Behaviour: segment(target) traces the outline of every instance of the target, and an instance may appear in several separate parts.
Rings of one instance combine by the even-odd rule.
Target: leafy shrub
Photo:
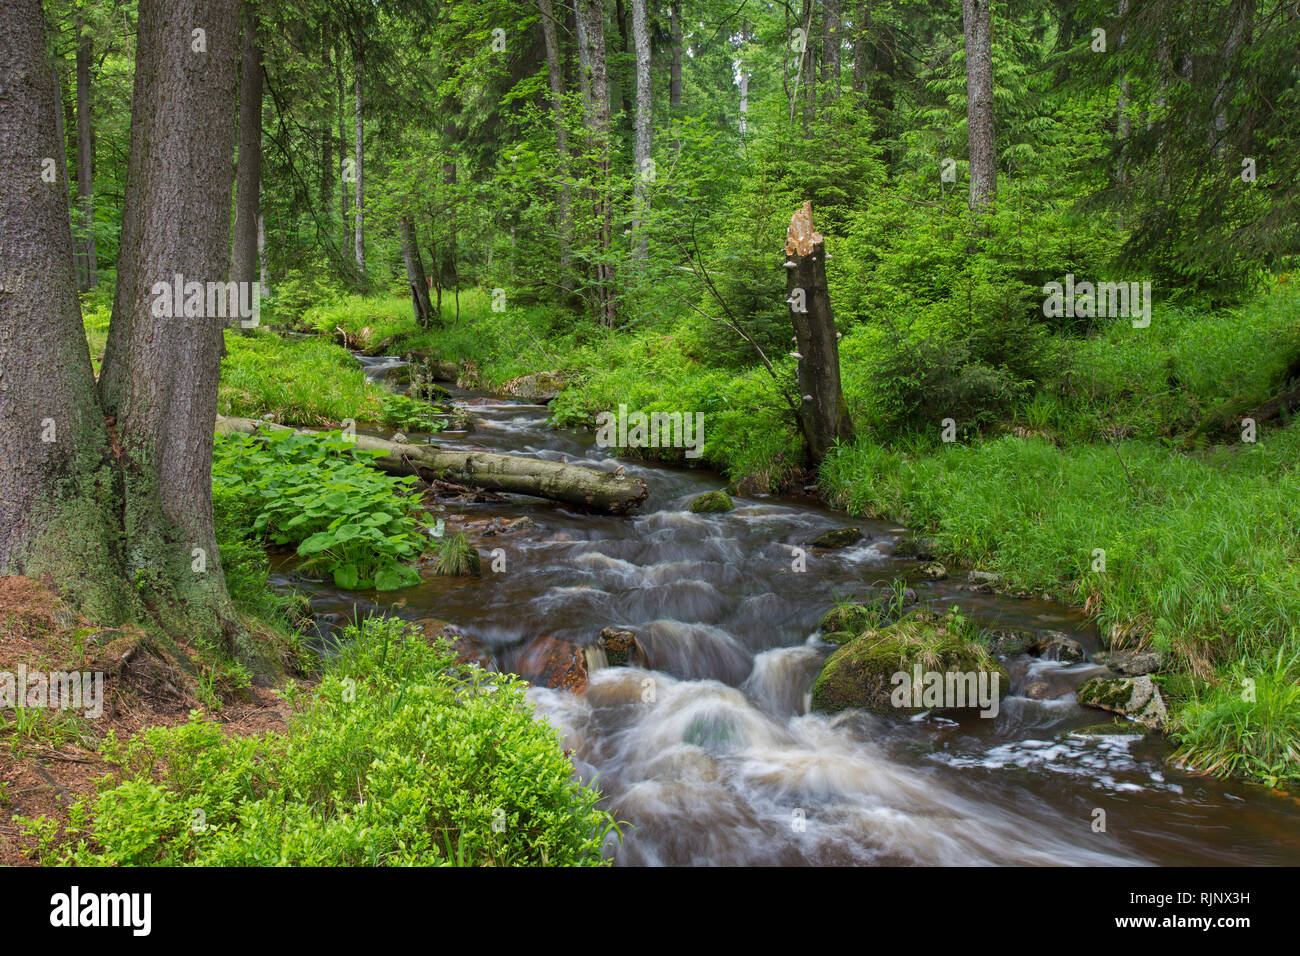
[[[405,395],[393,393],[384,396],[382,418],[384,424],[407,431],[438,432],[444,428],[445,420],[439,417],[439,409],[424,402],[413,399]]]
[[[287,735],[227,736],[219,725],[192,714],[189,724],[152,729],[124,742],[109,734],[103,749],[116,771],[99,794],[73,805],[66,845],[33,821],[28,830],[42,834],[45,860],[77,865],[346,866],[373,865],[601,865],[604,838],[616,829],[611,817],[597,807],[599,792],[577,780],[552,727],[534,717],[519,679],[455,665],[455,654],[444,641],[432,646],[397,619],[371,619],[344,633],[345,646],[326,672],[309,706],[292,720]]]
[[[399,493],[417,479],[386,476],[364,463],[364,459],[382,456],[382,452],[361,450],[338,432],[310,435],[278,430],[249,435],[240,433],[218,436],[214,449],[214,497],[227,496],[235,500],[225,506],[242,509],[250,528],[260,537],[277,545],[295,545],[299,555],[309,559],[304,566],[330,573],[337,587],[390,590],[418,583],[420,575],[404,562],[417,558],[427,545],[417,499]]]

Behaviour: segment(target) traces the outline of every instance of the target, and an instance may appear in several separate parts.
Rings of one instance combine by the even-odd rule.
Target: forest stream
[[[305,591],[323,630],[374,610],[451,621],[491,653],[501,670],[511,671],[528,642],[544,634],[587,644],[607,625],[635,630],[656,670],[616,666],[595,670],[583,694],[535,687],[528,693],[538,713],[560,729],[578,771],[605,794],[605,806],[626,824],[614,858],[625,865],[1046,864],[1300,864],[1300,800],[1261,787],[1186,774],[1164,762],[1170,746],[1159,737],[1071,735],[1071,731],[1105,722],[1109,715],[1077,706],[1073,689],[1106,669],[1090,662],[1067,664],[1020,655],[1005,662],[1013,684],[996,717],[890,719],[854,710],[832,717],[807,712],[810,688],[832,646],[818,640],[817,621],[836,601],[905,576],[924,601],[957,606],[984,625],[1064,631],[1094,653],[1098,635],[1079,612],[1054,603],[972,592],[960,573],[938,583],[919,580],[917,560],[890,555],[905,529],[850,517],[799,498],[739,498],[729,514],[692,514],[688,502],[725,484],[715,473],[609,458],[589,434],[549,426],[546,406],[454,389],[455,403],[473,419],[473,430],[435,436],[445,446],[506,452],[625,471],[648,482],[651,498],[631,517],[596,516],[530,497],[475,504],[449,503],[445,516],[532,518],[532,528],[475,541],[485,561],[481,577],[429,578],[422,586],[388,594],[341,592],[280,565],[273,582]],[[861,527],[864,539],[842,550],[807,550],[807,572],[792,571],[792,550],[829,528]],[[375,379],[404,364],[398,359],[358,357]],[[492,572],[488,551],[504,548],[507,570]],[[1094,832],[1099,810],[1104,811],[1105,832]]]

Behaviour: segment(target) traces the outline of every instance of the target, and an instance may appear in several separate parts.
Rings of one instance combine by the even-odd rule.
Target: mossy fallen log
[[[384,451],[384,456],[372,459],[375,466],[391,474],[415,475],[426,481],[441,480],[498,492],[530,495],[606,514],[623,514],[636,508],[649,496],[644,480],[592,468],[499,453],[449,450],[433,445],[402,444],[362,435],[356,435],[357,448]],[[218,416],[215,427],[218,433],[241,432],[252,434],[269,429],[291,430],[285,426],[253,419]]]

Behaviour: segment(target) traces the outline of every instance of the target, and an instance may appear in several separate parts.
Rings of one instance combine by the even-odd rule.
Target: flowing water
[[[595,670],[583,695],[533,687],[529,694],[538,712],[559,729],[580,773],[600,786],[607,806],[625,824],[622,844],[611,849],[620,864],[826,865],[832,864],[1300,864],[1300,801],[1291,795],[1185,774],[1162,761],[1168,746],[1156,738],[1073,736],[1070,731],[1106,721],[1107,714],[1078,707],[1073,688],[1105,669],[1087,662],[1069,665],[1021,656],[1007,662],[1013,685],[995,719],[886,718],[855,711],[831,717],[807,712],[810,687],[831,649],[816,634],[817,621],[835,601],[905,576],[924,600],[954,605],[987,624],[1064,631],[1095,651],[1097,635],[1076,612],[1051,603],[970,592],[959,581],[918,582],[916,561],[890,555],[903,529],[854,519],[798,498],[738,498],[732,513],[698,516],[687,509],[692,497],[724,485],[715,474],[609,459],[588,434],[549,427],[546,407],[458,391],[455,397],[476,422],[473,432],[439,435],[440,442],[617,469],[645,479],[652,493],[640,514],[621,518],[587,515],[538,499],[448,506],[447,514],[475,518],[530,516],[534,528],[475,540],[486,561],[480,578],[439,578],[403,592],[343,594],[284,570],[279,580],[307,591],[324,626],[377,608],[452,621],[489,651],[503,670],[511,670],[529,641],[544,634],[587,644],[609,625],[635,630],[655,670],[618,667]],[[866,533],[858,545],[836,551],[807,550],[807,572],[792,571],[792,551],[826,529],[856,525]],[[375,378],[402,363],[392,359],[361,359]],[[486,553],[501,547],[507,569],[491,573]]]

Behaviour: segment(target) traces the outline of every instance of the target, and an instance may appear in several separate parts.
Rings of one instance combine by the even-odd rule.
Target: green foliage
[[[445,428],[445,420],[439,417],[440,411],[437,407],[401,394],[394,393],[383,395],[383,406],[382,419],[385,424],[406,431],[417,431],[435,433]]]
[[[1180,713],[1174,734],[1180,745],[1174,757],[1198,772],[1254,777],[1271,786],[1300,783],[1300,654],[1287,657],[1281,648],[1273,660],[1260,664],[1242,661],[1232,667],[1222,681],[1195,698]]]
[[[269,334],[243,335],[229,331],[226,336],[226,354],[223,359],[217,410],[225,416],[263,418],[270,417],[282,424],[302,426],[337,426],[349,418],[355,421],[376,421],[382,416],[383,389],[370,385],[355,360],[344,348],[318,338],[291,339]]]
[[[463,532],[457,532],[440,539],[435,546],[436,555],[433,567],[435,574],[447,576],[459,576],[479,573],[481,568],[480,558],[476,549],[469,542]]]
[[[338,588],[391,590],[419,583],[419,574],[406,563],[419,556],[428,544],[417,499],[399,493],[417,479],[386,476],[364,462],[383,453],[357,449],[354,442],[336,432],[312,436],[279,430],[250,435],[240,433],[218,436],[214,450],[214,497],[232,499],[224,506],[264,540],[277,545],[295,545],[299,555],[308,559],[303,567],[331,574]]]
[[[597,807],[599,793],[577,780],[552,727],[534,717],[518,678],[455,666],[455,654],[444,641],[430,647],[414,629],[394,619],[371,619],[345,632],[343,645],[306,708],[294,718],[286,735],[230,736],[217,724],[193,715],[189,723],[173,728],[154,728],[123,742],[111,734],[104,744],[104,754],[117,771],[98,794],[75,805],[66,844],[45,832],[44,860],[74,865],[341,866],[386,865],[601,865],[604,839],[616,831],[612,818]],[[42,833],[41,823],[28,823],[29,832]]]

